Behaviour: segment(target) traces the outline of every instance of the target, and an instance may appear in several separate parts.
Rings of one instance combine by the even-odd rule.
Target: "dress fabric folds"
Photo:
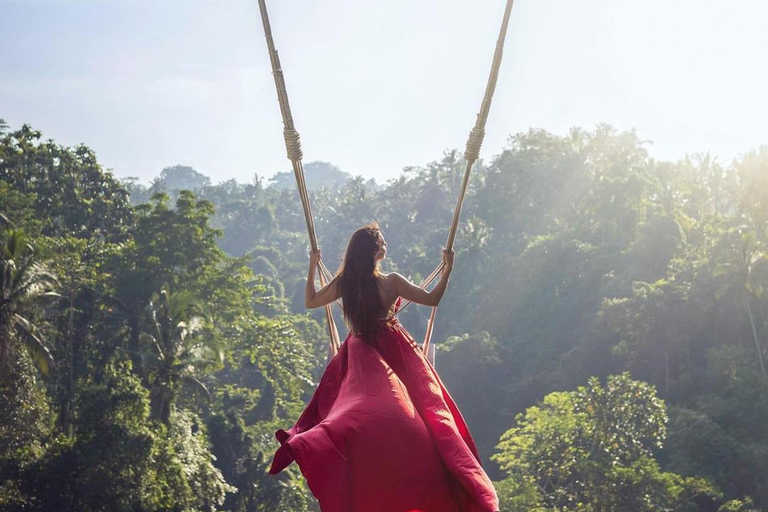
[[[310,402],[295,425],[288,430],[277,430],[276,436],[281,445],[274,456],[269,474],[277,474],[295,460],[324,512],[494,512],[499,510],[498,498],[490,480],[481,466],[476,446],[457,407],[432,366],[408,332],[393,318],[382,321],[377,333],[370,342],[350,333],[328,366]]]

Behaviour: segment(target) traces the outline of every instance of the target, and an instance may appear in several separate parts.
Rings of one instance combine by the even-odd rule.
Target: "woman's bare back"
[[[385,274],[379,274],[378,285],[378,290],[382,305],[384,306],[383,310],[385,313],[381,318],[390,318],[394,313],[394,309],[399,296],[397,283],[393,273]]]

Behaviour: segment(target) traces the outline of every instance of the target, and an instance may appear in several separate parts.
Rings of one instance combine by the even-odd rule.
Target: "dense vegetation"
[[[504,152],[474,170],[457,245],[456,271],[437,318],[437,368],[466,417],[506,511],[743,511],[768,509],[768,353],[768,148],[752,151],[726,165],[704,154],[673,162],[654,161],[637,135],[600,126],[591,131],[576,129],[562,136],[536,130],[513,136]],[[148,187],[106,172],[88,147],[63,148],[26,125],[14,132],[0,121],[0,509],[17,511],[317,510],[296,466],[274,478],[265,474],[276,444],[272,432],[295,421],[324,368],[327,342],[320,313],[303,311],[303,286],[308,247],[299,201],[281,173],[273,184],[218,182],[186,166],[169,167]],[[450,152],[424,167],[409,168],[385,185],[348,176],[322,161],[307,166],[318,233],[328,267],[334,267],[351,231],[368,220],[378,220],[390,244],[385,267],[419,279],[437,264],[463,169],[461,153]],[[427,311],[412,305],[401,316],[414,335],[423,334]]]

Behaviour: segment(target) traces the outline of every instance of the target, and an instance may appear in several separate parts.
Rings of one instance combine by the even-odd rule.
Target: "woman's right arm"
[[[321,258],[321,252],[319,248],[317,251],[312,251],[310,255],[310,261],[307,280],[305,290],[305,306],[312,309],[326,305],[340,298],[339,279],[338,275],[334,277],[331,281],[318,291],[315,288],[315,270],[318,265]]]
[[[443,260],[445,264],[440,280],[433,290],[427,291],[416,285],[403,276],[397,273],[392,274],[395,278],[395,282],[398,295],[407,300],[420,304],[430,306],[437,306],[441,300],[445,292],[453,265],[454,250],[449,252],[445,250],[443,252]]]

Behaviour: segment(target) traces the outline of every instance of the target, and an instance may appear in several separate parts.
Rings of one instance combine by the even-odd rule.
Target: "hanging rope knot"
[[[294,129],[283,129],[284,137],[288,158],[292,161],[300,161],[303,157],[299,133]]]
[[[485,129],[476,127],[471,130],[466,146],[465,153],[465,160],[472,162],[478,159],[481,147],[484,139]]]

